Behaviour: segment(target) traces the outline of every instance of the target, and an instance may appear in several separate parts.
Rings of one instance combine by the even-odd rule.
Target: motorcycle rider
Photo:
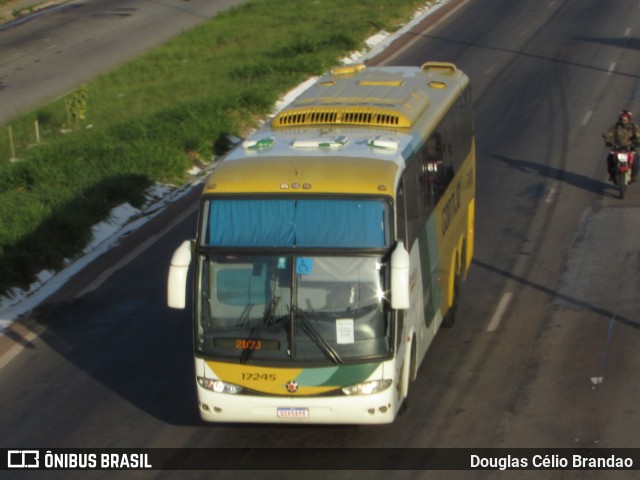
[[[631,175],[631,182],[635,181],[640,163],[637,158],[638,155],[636,149],[640,143],[640,128],[632,119],[632,113],[626,109],[620,112],[617,122],[609,128],[607,134],[603,135],[606,145],[616,147],[627,147],[631,146],[634,151],[634,160]],[[616,182],[616,173],[615,171],[616,163],[614,155],[610,153],[607,159],[609,177],[610,181]]]

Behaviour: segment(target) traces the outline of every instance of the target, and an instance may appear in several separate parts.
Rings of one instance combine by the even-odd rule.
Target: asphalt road
[[[463,287],[456,327],[439,333],[412,388],[408,412],[391,425],[374,427],[320,427],[249,425],[204,425],[198,420],[192,373],[191,327],[188,312],[173,312],[164,306],[165,275],[171,254],[180,241],[193,235],[196,218],[189,214],[102,283],[78,297],[54,303],[41,315],[48,328],[0,371],[0,444],[5,447],[341,447],[522,447],[591,448],[640,447],[640,408],[639,273],[640,187],[632,184],[628,197],[621,201],[607,182],[603,164],[606,152],[600,137],[622,108],[637,108],[640,65],[640,1],[606,2],[599,0],[471,0],[433,29],[410,31],[411,45],[386,58],[391,64],[419,64],[427,60],[452,60],[471,77],[475,94],[478,170],[475,261]],[[558,471],[460,472],[403,471],[400,457],[397,471],[343,472],[328,475],[344,478],[543,479],[637,479],[637,472]],[[190,478],[326,478],[327,472],[248,472],[240,470],[220,472],[189,472]],[[135,478],[183,478],[181,472],[145,472]],[[85,478],[83,472],[48,472],[47,478]],[[283,470],[293,450],[281,450]],[[118,476],[115,472],[92,472],[91,477]]]
[[[0,125],[19,113],[66,94],[76,87],[162,43],[224,10],[242,3],[243,0],[75,0],[61,5],[0,29]]]

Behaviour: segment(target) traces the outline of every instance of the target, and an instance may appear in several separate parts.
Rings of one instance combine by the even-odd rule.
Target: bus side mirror
[[[177,248],[172,257],[168,276],[167,293],[167,302],[169,307],[179,309],[184,309],[186,304],[186,297],[187,275],[189,266],[191,262],[192,251],[194,245],[192,240],[186,240]]]
[[[406,250],[402,241],[398,241],[396,246],[391,255],[391,307],[395,309],[408,309],[410,306],[409,281],[410,257],[408,251]]]

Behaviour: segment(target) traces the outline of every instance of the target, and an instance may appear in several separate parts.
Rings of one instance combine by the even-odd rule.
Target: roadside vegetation
[[[146,189],[155,182],[179,185],[188,179],[188,170],[195,165],[202,166],[227,148],[228,135],[243,136],[263,118],[281,95],[310,76],[323,73],[349,52],[362,49],[366,38],[380,30],[393,31],[408,21],[414,11],[430,3],[422,0],[250,0],[244,5],[226,12],[160,47],[51,103],[11,121],[0,129],[0,295],[14,287],[26,288],[42,269],[58,270],[66,259],[75,257],[91,239],[91,226],[105,219],[113,207],[126,201],[137,207],[143,203]]]
[[[41,2],[36,2],[27,6],[21,6],[18,0],[0,0],[0,21],[10,21],[29,14],[47,7],[50,3],[46,0],[42,0]]]

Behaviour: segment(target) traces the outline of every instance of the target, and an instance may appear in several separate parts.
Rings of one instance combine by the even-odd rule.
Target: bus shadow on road
[[[600,307],[584,300],[579,299],[544,286],[531,281],[523,277],[517,276],[508,271],[496,267],[480,260],[476,258],[472,261],[474,265],[502,276],[521,285],[532,288],[549,296],[551,302],[562,302],[571,306],[594,313],[603,317],[607,320],[612,320],[630,327],[640,330],[640,322],[621,316],[617,313],[605,308]]]
[[[534,173],[541,177],[556,181],[562,182],[580,189],[606,197],[618,197],[618,190],[616,186],[591,177],[550,166],[526,160],[515,159],[501,155],[491,154],[491,157],[500,161],[509,167],[520,171],[524,173]],[[605,165],[603,160],[603,173],[605,170]]]

